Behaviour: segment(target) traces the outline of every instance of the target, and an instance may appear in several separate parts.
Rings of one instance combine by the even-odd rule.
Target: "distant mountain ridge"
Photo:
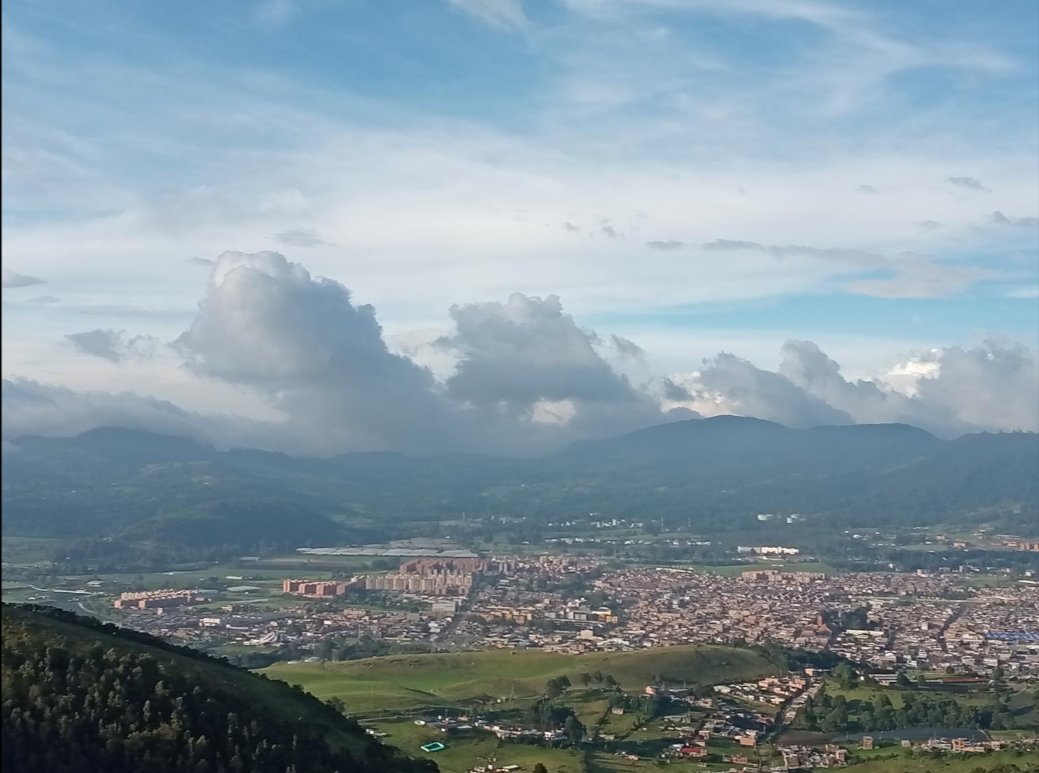
[[[217,450],[200,442],[137,430],[104,427],[72,438],[22,437],[4,452],[3,479],[4,535],[97,535],[188,544],[261,543],[295,545],[374,539],[393,523],[457,518],[460,513],[525,516],[533,522],[596,512],[616,514],[651,513],[654,519],[689,521],[706,530],[751,525],[755,512],[803,512],[855,524],[924,524],[984,508],[1011,506],[1034,508],[1039,498],[1039,436],[1034,433],[976,434],[945,441],[905,424],[828,426],[797,430],[759,419],[727,416],[662,424],[619,437],[578,443],[556,454],[525,459],[457,455],[420,457],[391,453],[350,453],[328,458],[309,458],[247,449]]]

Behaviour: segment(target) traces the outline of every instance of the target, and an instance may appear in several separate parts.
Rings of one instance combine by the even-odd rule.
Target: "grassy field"
[[[573,709],[579,721],[584,724],[590,735],[609,707],[609,699],[600,690],[591,690],[586,692],[578,691],[572,691],[567,697],[565,704]]]
[[[540,761],[553,773],[581,773],[584,769],[581,756],[566,749],[549,748],[501,741],[491,734],[483,731],[473,731],[463,734],[448,734],[423,726],[418,726],[408,719],[366,722],[366,726],[388,734],[380,741],[398,748],[411,757],[433,759],[443,773],[464,773],[475,766],[495,761],[500,765],[518,765],[528,773]],[[439,752],[425,753],[419,747],[433,741],[444,743],[447,748]]]
[[[747,680],[776,672],[776,668],[750,651],[714,646],[682,646],[640,651],[575,655],[516,650],[400,656],[343,662],[277,664],[263,671],[270,677],[298,684],[320,698],[340,697],[352,713],[365,714],[388,710],[407,711],[429,706],[466,706],[476,701],[492,702],[532,698],[542,693],[548,678],[566,674],[576,685],[578,673],[599,671],[613,676],[625,690],[640,690],[659,674],[672,683],[711,683]]]
[[[938,759],[930,759],[908,756],[900,749],[883,749],[878,753],[865,756],[856,755],[857,763],[851,769],[858,773],[970,773],[979,769],[983,771],[1007,764],[1016,765],[1018,770],[1022,773],[1039,770],[1039,752],[1027,752],[1019,755],[1011,752],[969,755],[962,757],[958,755],[945,755]]]
[[[842,695],[851,705],[856,701],[869,702],[879,695],[886,695],[890,700],[893,708],[898,709],[904,706],[903,696],[908,692],[913,692],[917,696],[926,700],[954,699],[961,705],[987,706],[992,699],[992,694],[986,691],[973,690],[965,693],[951,691],[923,689],[919,690],[904,690],[893,687],[875,687],[860,685],[846,690],[839,687],[835,681],[827,680],[824,691],[832,697]],[[1030,697],[1026,695],[1021,700],[1025,700]]]
[[[733,770],[733,765],[729,763],[699,763],[691,761],[672,761],[662,768],[656,759],[648,759],[630,760],[612,753],[596,751],[588,755],[588,773],[640,773],[644,771],[657,771],[664,770],[670,773],[703,773],[707,771],[712,773]]]

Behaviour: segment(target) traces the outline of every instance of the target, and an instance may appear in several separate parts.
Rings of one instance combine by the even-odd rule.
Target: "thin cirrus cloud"
[[[313,229],[298,229],[285,231],[273,234],[272,237],[275,241],[282,245],[294,247],[314,247],[327,245],[331,244],[318,236]]]
[[[938,298],[956,295],[983,281],[1010,278],[1011,273],[982,267],[942,264],[925,255],[905,251],[892,257],[852,248],[820,248],[797,245],[765,245],[754,242],[720,239],[702,245],[703,250],[717,252],[761,252],[780,260],[798,256],[844,265],[853,273],[883,274],[849,279],[844,285],[849,293],[889,299]]]
[[[524,30],[530,25],[530,21],[525,12],[521,0],[447,0],[450,5],[484,22],[492,27],[504,30]]]
[[[649,249],[661,252],[666,252],[680,250],[686,246],[685,242],[673,239],[666,240],[657,240],[645,242]]]

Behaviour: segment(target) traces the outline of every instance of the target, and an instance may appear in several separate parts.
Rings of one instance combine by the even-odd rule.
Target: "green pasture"
[[[412,710],[427,706],[469,705],[475,702],[494,704],[533,698],[543,693],[547,679],[566,674],[576,686],[578,674],[599,672],[613,676],[625,691],[640,691],[659,676],[672,683],[712,683],[749,680],[777,672],[776,668],[751,651],[715,646],[680,646],[630,652],[593,653],[582,655],[536,651],[511,650],[396,656],[341,662],[275,664],[264,671],[269,677],[295,683],[322,699],[337,697],[346,702],[349,712],[361,714],[389,710]]]

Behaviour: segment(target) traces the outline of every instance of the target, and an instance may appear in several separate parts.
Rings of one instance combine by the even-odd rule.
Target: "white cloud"
[[[141,366],[158,349],[158,341],[113,330],[95,330],[67,337],[80,351],[127,367],[122,383],[137,383],[138,393],[84,392],[17,379],[5,383],[5,437],[25,432],[72,432],[109,423],[187,434],[227,445],[245,438],[264,447],[320,453],[367,449],[450,450],[520,453],[552,449],[575,439],[610,435],[681,417],[680,409],[706,415],[738,413],[800,426],[862,422],[908,422],[946,436],[985,429],[1038,429],[1039,423],[1037,353],[1021,345],[990,342],[975,348],[948,347],[919,354],[889,370],[889,380],[845,378],[838,363],[810,341],[786,341],[776,372],[729,353],[709,357],[697,371],[635,385],[600,352],[646,367],[650,359],[640,344],[613,334],[605,339],[578,325],[554,295],[543,299],[514,293],[507,302],[473,303],[451,309],[452,327],[435,345],[453,357],[439,378],[412,357],[431,337],[397,338],[402,354],[392,351],[371,306],[356,304],[348,290],[337,282],[316,277],[277,253],[224,252],[216,262],[196,317],[173,345],[188,363],[182,394],[196,402],[215,391],[231,389],[256,398],[270,410],[240,413],[246,402],[228,396],[232,416],[191,411],[147,393],[170,385],[170,361]]]

